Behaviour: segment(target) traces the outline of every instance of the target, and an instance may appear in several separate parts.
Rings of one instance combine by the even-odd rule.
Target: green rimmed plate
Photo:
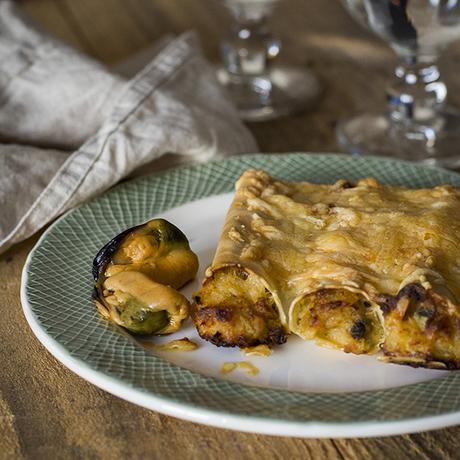
[[[26,317],[33,331],[49,351],[73,371],[94,384],[118,396],[145,407],[181,418],[220,427],[278,435],[319,437],[376,436],[432,429],[460,423],[460,373],[432,371],[380,363],[373,357],[356,357],[332,350],[325,350],[292,338],[269,358],[250,358],[242,356],[238,350],[223,350],[201,342],[199,350],[188,353],[156,353],[143,347],[130,336],[118,330],[99,317],[90,299],[92,290],[91,263],[96,252],[106,241],[124,229],[160,215],[172,221],[186,233],[194,250],[199,253],[201,269],[210,261],[231,196],[232,186],[243,170],[250,167],[261,168],[281,179],[323,182],[372,176],[383,182],[413,187],[432,186],[443,183],[460,186],[460,174],[415,164],[375,158],[356,158],[340,155],[283,154],[242,156],[203,165],[185,167],[122,184],[104,195],[66,214],[45,233],[29,256],[24,268],[21,295]],[[241,373],[228,374],[224,380],[218,371],[223,361],[250,360],[261,370],[255,379]],[[193,336],[193,328],[189,325],[176,337]],[[189,285],[187,294],[195,287]]]

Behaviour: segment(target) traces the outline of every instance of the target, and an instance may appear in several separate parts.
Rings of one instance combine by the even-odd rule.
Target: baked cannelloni
[[[194,295],[193,318],[200,336],[217,345],[246,347],[261,344],[282,344],[290,333],[326,346],[357,354],[371,354],[382,350],[384,360],[415,366],[455,369],[460,367],[460,193],[449,185],[417,190],[380,185],[373,179],[362,179],[355,183],[341,180],[332,185],[280,182],[262,171],[248,170],[236,182],[236,194],[227,215],[215,256],[200,290]]]

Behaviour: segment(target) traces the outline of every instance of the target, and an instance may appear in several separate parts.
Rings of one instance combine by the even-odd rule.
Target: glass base
[[[336,132],[338,143],[348,153],[359,155],[379,155],[421,162],[427,164],[440,166],[452,169],[460,169],[460,114],[457,110],[449,109],[441,113],[440,122],[436,130],[430,129],[403,129],[401,123],[392,123],[387,115],[371,113],[357,115],[344,120],[338,124]]]
[[[320,93],[320,86],[318,80],[311,72],[304,68],[288,66],[273,66],[268,75],[255,77],[242,77],[237,75],[229,74],[225,68],[218,68],[217,73],[218,79],[227,89],[230,94],[230,98],[237,108],[241,118],[246,121],[265,121],[300,112],[312,108]]]

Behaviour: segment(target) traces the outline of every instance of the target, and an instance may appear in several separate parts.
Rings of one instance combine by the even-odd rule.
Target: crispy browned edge
[[[412,356],[399,357],[392,353],[387,352],[383,346],[381,350],[385,353],[381,360],[382,361],[395,364],[404,365],[414,368],[424,368],[442,370],[460,370],[460,363],[452,360],[439,360],[435,358],[429,354],[424,355],[422,354],[415,354]]]
[[[212,334],[206,332],[207,324],[210,329],[212,324],[219,323],[225,328],[231,328],[230,324],[234,318],[234,310],[228,306],[214,306],[212,305],[202,306],[199,292],[194,295],[191,310],[191,317],[196,327],[200,337],[220,347],[250,347],[258,345],[280,345],[286,342],[287,338],[287,332],[280,322],[278,310],[274,310],[262,300],[254,303],[249,312],[249,316],[254,314],[265,322],[267,332],[264,337],[250,338],[240,335],[234,335],[231,340],[224,339],[222,332],[218,331]],[[238,265],[232,268],[241,269],[242,273],[248,275],[241,266]],[[213,275],[204,281],[202,288],[206,285],[206,283],[212,280]],[[275,325],[270,325],[270,323],[279,323]]]
[[[395,363],[405,365],[412,367],[421,367],[435,369],[455,370],[460,369],[460,360],[455,360],[441,359],[430,354],[417,352],[409,355],[402,355],[396,352],[387,350],[384,345],[381,348],[384,354],[382,359],[387,362]],[[261,344],[274,345],[280,345],[286,342],[288,334],[284,328],[281,326],[270,329],[268,333],[265,337],[248,340],[246,337],[240,335],[231,340],[224,340],[221,333],[208,334],[197,327],[199,333],[202,338],[220,347],[249,347]],[[404,296],[416,301],[421,301],[430,297],[431,293],[418,283],[410,283],[400,290],[398,294],[394,296],[386,295],[379,296],[378,303],[384,316],[388,314],[396,308],[399,300]],[[224,307],[205,306],[201,308],[197,308],[201,300],[195,295],[192,307],[192,318],[196,326],[199,322],[216,321],[224,325],[230,323],[232,319],[233,312],[230,308]]]
[[[421,367],[435,369],[455,370],[460,369],[460,360],[440,359],[429,353],[425,353],[415,352],[409,355],[402,355],[396,352],[387,350],[384,343],[381,348],[384,355],[382,359],[384,361],[408,366],[416,368]],[[426,324],[430,324],[430,320],[434,319],[439,310],[438,307],[439,300],[435,299],[431,290],[427,290],[420,283],[410,283],[403,287],[396,296],[386,295],[381,295],[377,300],[384,316],[390,314],[397,306],[398,302],[401,298],[406,297],[417,302],[430,301],[435,309],[435,313]],[[441,318],[439,322],[441,326],[450,319],[441,313]]]

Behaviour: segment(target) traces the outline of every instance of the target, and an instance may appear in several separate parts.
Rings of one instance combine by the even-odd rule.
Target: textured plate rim
[[[22,271],[20,297],[26,319],[33,332],[45,348],[59,361],[79,376],[98,387],[120,398],[145,408],[178,418],[210,426],[239,431],[279,436],[314,438],[338,438],[390,436],[438,429],[460,424],[460,411],[437,415],[406,418],[401,420],[382,420],[327,422],[314,420],[308,421],[294,421],[282,419],[270,419],[259,416],[238,415],[202,407],[186,402],[178,402],[163,396],[159,396],[141,389],[130,386],[127,382],[94,369],[83,360],[72,356],[57,340],[53,338],[43,329],[32,308],[27,297],[28,270],[35,253],[47,236],[62,219],[87,202],[65,213],[52,224],[41,236],[28,255]],[[295,154],[315,156],[345,157],[344,154],[330,153],[290,152],[279,154],[274,153],[246,155],[235,157],[280,156],[288,154]],[[385,162],[390,161],[410,165],[415,163],[383,157],[372,157],[372,161]],[[432,166],[419,164],[422,168],[456,175],[455,172]],[[188,169],[189,164],[157,173],[151,176],[160,176],[175,170]],[[229,159],[221,159],[214,162],[224,162]]]

